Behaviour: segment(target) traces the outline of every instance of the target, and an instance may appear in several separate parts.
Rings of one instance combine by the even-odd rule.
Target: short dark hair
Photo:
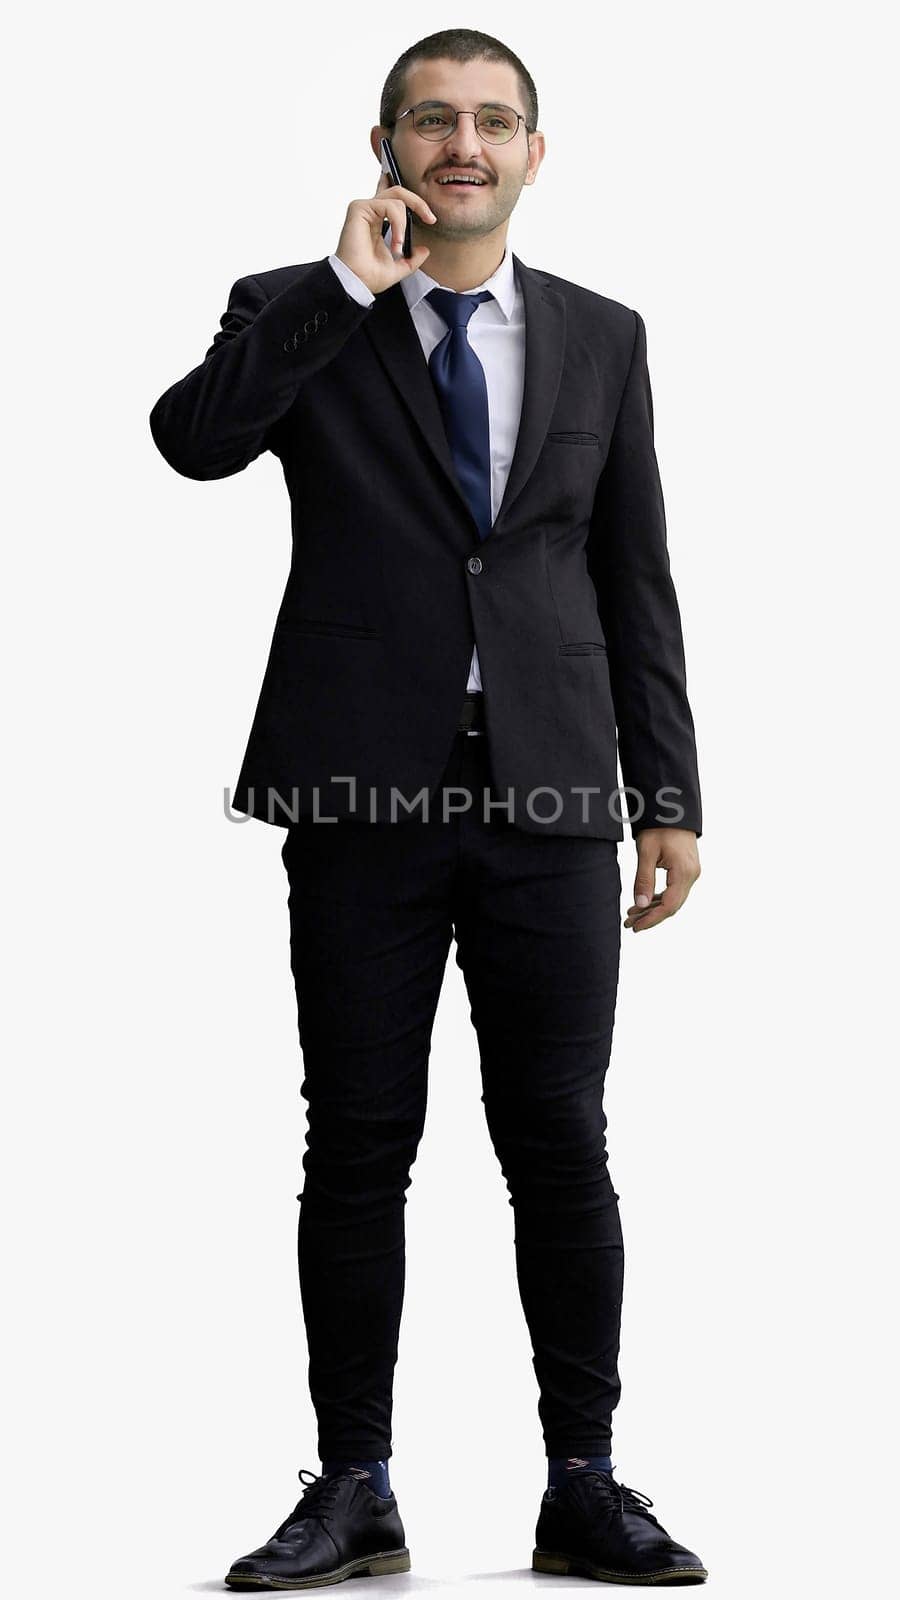
[[[526,128],[533,133],[538,126],[538,99],[534,81],[518,56],[499,40],[476,30],[456,28],[430,34],[403,52],[389,72],[382,91],[380,109],[380,125],[394,127],[404,97],[406,73],[413,65],[425,60],[448,59],[458,62],[477,60],[504,62],[510,65],[518,76],[520,90],[526,110]]]

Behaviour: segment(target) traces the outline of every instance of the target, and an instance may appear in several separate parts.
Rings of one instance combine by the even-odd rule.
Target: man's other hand
[[[637,836],[638,864],[634,885],[634,903],[628,910],[623,926],[636,932],[652,927],[672,916],[681,908],[701,872],[696,835],[692,830],[666,827],[642,829]],[[657,867],[666,871],[666,887],[662,894],[655,893]]]

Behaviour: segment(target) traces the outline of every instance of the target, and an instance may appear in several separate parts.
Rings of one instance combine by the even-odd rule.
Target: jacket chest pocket
[[[585,431],[557,431],[546,434],[547,443],[556,443],[582,445],[588,447],[599,448],[600,440],[597,434]]]

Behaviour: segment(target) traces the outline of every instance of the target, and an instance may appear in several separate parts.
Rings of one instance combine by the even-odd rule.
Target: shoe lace
[[[336,1473],[329,1475],[315,1473],[308,1469],[300,1469],[298,1476],[301,1482],[306,1483],[304,1491],[293,1510],[277,1529],[274,1538],[280,1538],[290,1526],[305,1519],[314,1518],[321,1520],[332,1510],[342,1474]]]
[[[658,1525],[657,1518],[647,1509],[654,1504],[651,1498],[642,1492],[617,1482],[610,1474],[592,1473],[587,1475],[592,1492],[602,1496],[617,1510],[621,1513],[628,1511],[635,1513]]]

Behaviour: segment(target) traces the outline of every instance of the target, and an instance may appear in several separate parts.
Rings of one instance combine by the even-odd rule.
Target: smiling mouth
[[[487,186],[486,181],[481,179],[447,178],[440,177],[433,180],[437,186],[443,189],[461,189],[468,188],[477,189]]]

